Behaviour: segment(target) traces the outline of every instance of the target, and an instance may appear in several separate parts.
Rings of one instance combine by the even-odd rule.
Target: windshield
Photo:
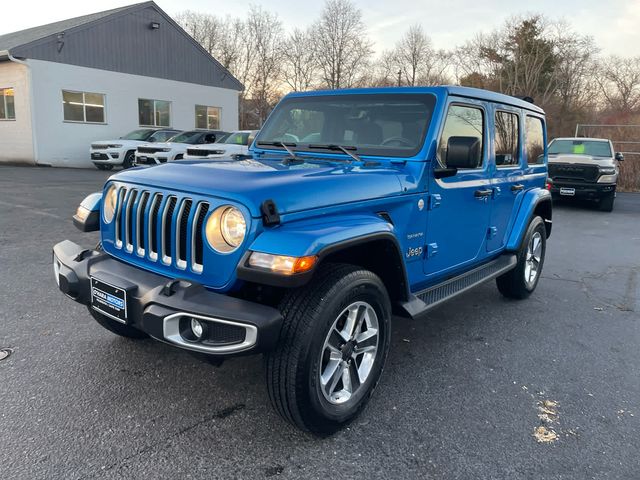
[[[190,131],[186,132],[183,132],[168,139],[169,142],[181,143],[190,144],[194,144],[199,143],[203,133],[198,131]]]
[[[139,140],[144,141],[151,137],[155,130],[145,129],[141,129],[139,130],[135,130],[120,138],[130,140]]]
[[[256,143],[284,142],[296,145],[296,151],[308,150],[317,152],[320,145],[329,146],[336,145],[354,147],[359,155],[374,155],[398,157],[414,156],[420,151],[432,114],[436,98],[430,94],[354,94],[350,95],[325,95],[314,97],[295,97],[282,100],[259,134]]]
[[[248,145],[248,141],[250,134],[249,132],[234,132],[219,141],[218,143],[227,144],[244,145]]]
[[[607,141],[598,141],[574,139],[576,140],[553,140],[550,144],[548,150],[548,154],[572,154],[593,156],[602,157],[612,157],[612,153],[610,143]]]
[[[180,132],[173,130],[175,131],[157,131],[151,135],[148,139],[149,142],[165,142],[170,138]]]

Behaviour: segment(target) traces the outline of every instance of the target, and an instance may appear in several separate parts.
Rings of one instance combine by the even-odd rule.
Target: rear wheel
[[[101,326],[115,334],[124,337],[132,339],[143,339],[148,337],[147,334],[133,327],[116,321],[98,312],[89,306],[87,307],[92,316]]]
[[[615,194],[609,194],[601,199],[600,201],[599,208],[601,211],[608,212],[612,212],[614,205],[615,198]]]
[[[281,305],[284,321],[280,340],[275,350],[266,356],[266,368],[268,392],[274,407],[285,420],[302,429],[321,435],[331,434],[350,422],[364,408],[379,380],[389,350],[391,313],[390,302],[383,282],[372,272],[351,265],[329,264],[319,270],[314,280],[308,286],[288,293]]]
[[[508,272],[500,276],[496,280],[497,286],[499,290],[505,297],[517,299],[523,299],[528,297],[535,289],[539,281],[542,271],[546,250],[546,229],[542,217],[537,216],[532,219],[529,225],[518,254],[518,259],[516,267]]]

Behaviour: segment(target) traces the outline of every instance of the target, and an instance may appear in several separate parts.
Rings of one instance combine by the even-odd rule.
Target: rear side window
[[[440,141],[438,149],[438,155],[440,163],[446,167],[447,150],[448,142],[451,137],[471,137],[479,139],[481,143],[477,163],[477,167],[481,167],[483,162],[482,152],[484,151],[484,123],[483,110],[474,107],[459,105],[451,105],[448,111],[443,132]]]
[[[512,113],[501,111],[495,113],[495,141],[494,139],[495,148],[496,165],[499,167],[509,167],[518,165],[519,161],[519,119],[517,115]]]
[[[544,163],[544,129],[542,120],[536,117],[528,116],[526,118],[525,143],[527,165],[531,165],[540,164]]]

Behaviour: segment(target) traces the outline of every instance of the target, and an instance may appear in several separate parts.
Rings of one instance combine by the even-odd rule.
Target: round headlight
[[[246,231],[246,222],[241,212],[233,206],[224,211],[221,217],[221,230],[224,240],[231,246],[235,248],[241,244],[244,238]]]
[[[234,207],[228,205],[217,208],[208,218],[205,229],[205,234],[208,242],[213,249],[222,253],[227,253],[233,251],[241,244],[245,237],[247,226],[245,219],[241,211]]]
[[[115,185],[111,185],[108,189],[103,199],[102,204],[103,219],[105,223],[110,223],[113,219],[115,212],[117,200],[117,188]]]

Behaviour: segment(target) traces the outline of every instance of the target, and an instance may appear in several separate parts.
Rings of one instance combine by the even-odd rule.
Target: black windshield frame
[[[320,149],[308,147],[311,145],[325,144],[352,147],[361,156],[404,158],[414,157],[422,150],[430,126],[436,104],[436,96],[431,93],[375,93],[373,94],[338,94],[294,96],[286,98],[280,102],[256,138],[256,146],[263,142],[283,142],[295,145],[296,152],[325,153]],[[300,115],[322,114],[322,126],[317,122],[321,131],[308,134],[302,138],[289,132],[304,129],[302,123],[294,124],[294,110]],[[367,143],[355,140],[361,133],[352,133],[355,138],[340,138],[332,135],[331,129],[345,137],[349,131],[347,127],[364,132],[366,136],[380,138]],[[399,136],[411,142],[402,142],[398,140],[388,141]],[[399,129],[398,135],[390,135],[386,132]],[[405,130],[411,133],[411,138],[404,136]],[[326,149],[326,153],[335,154],[335,150]],[[349,116],[354,112],[359,112],[359,116]],[[382,145],[386,141],[397,145]],[[280,146],[268,147],[283,150]]]

